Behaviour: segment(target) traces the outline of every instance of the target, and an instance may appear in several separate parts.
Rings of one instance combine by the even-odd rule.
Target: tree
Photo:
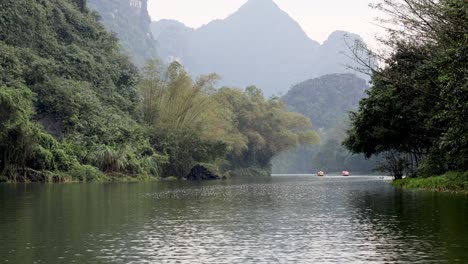
[[[24,87],[16,88],[9,88],[0,86],[0,176],[16,177],[16,167],[24,167],[28,158],[31,156],[33,144],[35,143],[32,126],[30,118],[33,113],[32,102],[32,94],[30,90]]]
[[[231,163],[231,169],[255,167],[270,171],[271,167],[271,161],[274,156],[282,152],[301,145],[309,145],[318,143],[321,139],[316,132],[312,131],[312,127],[309,119],[300,114],[288,111],[282,101],[277,98],[273,98],[266,100],[258,88],[252,86],[247,88],[245,92],[237,89],[227,88],[223,88],[219,90],[219,96],[228,102],[235,116],[234,120],[239,130],[247,138],[247,148],[238,152],[230,153],[228,159]]]
[[[2,155],[0,165],[0,173],[6,174],[8,170],[8,180],[15,180],[17,176],[23,176],[22,180],[36,180],[27,178],[25,171],[38,175],[64,175],[73,170],[75,175],[94,171],[82,165],[95,166],[109,173],[145,176],[156,176],[154,151],[147,151],[150,147],[148,138],[142,131],[142,126],[137,122],[139,117],[138,108],[139,95],[135,86],[138,79],[137,69],[121,51],[117,40],[113,34],[106,31],[93,13],[85,11],[86,1],[72,0],[54,1],[50,0],[38,1],[14,0],[16,1],[0,1],[0,85],[2,116]],[[80,180],[93,177],[75,177]],[[45,177],[37,177],[39,181]],[[104,160],[95,160],[100,157]]]
[[[146,125],[150,128],[153,146],[159,151],[169,155],[169,162],[164,165],[164,175],[169,176],[185,177],[190,169],[198,163],[210,163],[220,165],[228,151],[232,151],[236,148],[245,145],[244,138],[235,127],[232,118],[232,113],[226,103],[218,98],[213,87],[214,83],[219,77],[215,74],[201,76],[194,81],[187,73],[181,64],[174,62],[166,68],[158,61],[149,61],[144,69],[142,81],[139,85],[142,97],[141,107]]]
[[[169,156],[169,161],[164,167],[165,176],[185,177],[192,167],[200,163],[207,164],[216,170],[225,173],[240,169],[247,169],[258,168],[269,173],[271,158],[281,152],[301,144],[305,145],[316,143],[319,139],[318,135],[311,130],[310,120],[300,114],[289,112],[278,98],[264,99],[262,91],[254,86],[247,87],[244,91],[225,87],[218,90],[214,89],[214,83],[219,77],[214,74],[199,77],[194,81],[179,63],[175,62],[171,64],[166,68],[157,61],[147,63],[140,86],[142,98],[141,105],[143,117],[151,132],[152,142],[155,149]]]
[[[344,144],[354,152],[363,153],[368,156],[384,152],[398,152],[400,156],[407,156],[406,161],[414,169],[419,168],[421,173],[438,173],[448,170],[468,170],[468,102],[467,61],[466,61],[468,33],[467,2],[462,0],[433,1],[429,0],[412,0],[396,1],[390,0],[376,6],[391,17],[388,28],[389,38],[381,40],[391,51],[389,56],[383,56],[385,65],[383,69],[375,70],[372,79],[372,86],[368,93],[368,98],[362,100],[358,111],[351,115],[352,127],[348,132],[348,137]]]

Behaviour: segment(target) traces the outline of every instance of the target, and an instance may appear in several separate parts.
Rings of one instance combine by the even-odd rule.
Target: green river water
[[[277,177],[204,182],[165,182],[49,185],[41,184],[0,184],[0,263],[468,263],[468,195],[396,189],[380,177],[345,177],[281,176]]]

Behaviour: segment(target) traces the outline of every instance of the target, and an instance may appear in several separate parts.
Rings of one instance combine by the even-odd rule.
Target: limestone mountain
[[[152,24],[152,31],[158,43],[159,54],[163,60],[168,61],[176,59],[181,61],[193,75],[215,72],[223,76],[221,85],[244,87],[253,84],[264,90],[266,95],[281,94],[285,93],[292,84],[329,73],[339,73],[352,72],[346,65],[353,65],[353,61],[348,58],[351,54],[345,42],[345,38],[348,34],[348,43],[362,39],[357,35],[341,31],[334,32],[322,45],[308,37],[299,24],[271,0],[250,0],[237,11],[225,19],[212,21],[208,24],[197,29],[190,28],[176,21],[163,20]]]
[[[314,63],[311,67],[311,72],[314,72],[313,76],[309,76],[309,78],[313,78],[328,74],[339,73],[350,73],[355,74],[364,79],[368,79],[368,76],[348,68],[351,67],[359,67],[353,59],[353,55],[350,49],[352,49],[356,42],[363,43],[363,39],[359,35],[344,31],[333,31],[330,35],[319,48],[314,56]]]
[[[328,129],[336,126],[345,119],[348,112],[357,109],[359,102],[365,95],[365,90],[369,88],[365,80],[360,78],[353,74],[331,74],[322,76],[318,78],[307,80],[292,87],[282,99],[291,110],[302,114],[310,118],[315,127]]]
[[[170,61],[177,60],[186,62],[191,60],[189,52],[189,38],[193,35],[194,29],[190,28],[179,22],[174,20],[162,20],[158,22],[153,22],[151,27],[154,38],[157,39],[157,44],[158,55],[165,61]]]
[[[143,65],[146,60],[157,58],[156,47],[150,28],[151,20],[147,10],[147,0],[88,0],[88,7],[98,12],[102,19],[102,21],[108,30],[114,32],[120,40],[122,45],[132,58],[137,65]]]

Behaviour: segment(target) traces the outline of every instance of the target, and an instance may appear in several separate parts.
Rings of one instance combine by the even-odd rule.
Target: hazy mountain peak
[[[272,0],[250,0],[246,2],[241,8],[274,8],[279,9],[278,5]]]
[[[228,18],[228,19],[232,17],[240,17],[250,19],[248,20],[254,19],[262,21],[276,22],[289,20],[296,22],[272,0],[250,0],[239,8],[240,9]]]
[[[353,43],[355,38],[362,39],[357,35],[344,31],[334,31],[323,45],[309,38],[300,25],[289,14],[284,11],[272,0],[249,0],[234,13],[227,18],[213,21],[197,29],[191,29],[179,23],[168,21],[162,21],[153,24],[153,33],[156,37],[159,45],[159,53],[165,61],[170,61],[176,58],[183,63],[191,74],[195,75],[215,72],[223,76],[220,85],[243,87],[254,84],[263,90],[267,96],[284,93],[292,84],[325,74],[353,72],[346,66],[356,64],[349,59],[350,55],[345,40],[346,36],[350,37],[349,43]]]
[[[248,39],[250,43],[255,42],[272,43],[278,43],[287,42],[295,46],[302,51],[312,52],[312,49],[316,48],[321,44],[309,38],[298,22],[293,19],[289,14],[284,11],[272,0],[249,0],[236,11],[225,19],[219,20],[215,20],[197,29],[200,33],[208,31],[212,33],[217,30],[221,34],[226,33],[228,38],[232,38],[233,34],[242,39]],[[243,48],[251,48],[249,45]],[[303,47],[307,46],[306,51]],[[236,39],[231,40],[236,41]]]

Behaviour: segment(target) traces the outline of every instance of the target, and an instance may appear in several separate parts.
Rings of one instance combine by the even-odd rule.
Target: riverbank
[[[399,188],[416,189],[420,189],[442,191],[463,192],[468,194],[468,172],[448,172],[443,175],[425,178],[407,178],[393,181],[392,185]]]
[[[17,173],[15,177],[8,178],[4,176],[0,176],[0,183],[74,183],[97,182],[128,182],[151,181],[161,180],[161,178],[143,174],[137,175],[129,175],[113,173],[114,174],[106,174],[90,166],[84,166],[84,168],[79,170],[74,170],[66,172],[37,171],[30,169],[24,169]]]
[[[0,183],[68,183],[91,182],[128,182],[151,181],[163,181],[186,180],[198,181],[203,180],[217,180],[226,179],[234,177],[265,177],[271,175],[270,171],[254,167],[238,169],[233,171],[221,172],[215,167],[210,167],[209,164],[200,165],[194,166],[191,171],[186,177],[180,178],[174,176],[158,177],[145,174],[130,175],[121,173],[105,173],[94,167],[89,165],[83,165],[66,172],[54,171],[56,172],[46,171],[39,171],[27,168],[18,170],[15,177],[0,176]]]

